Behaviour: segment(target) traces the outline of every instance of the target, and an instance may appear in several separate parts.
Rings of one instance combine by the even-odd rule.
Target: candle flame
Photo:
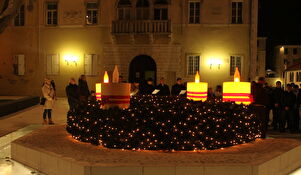
[[[104,78],[104,83],[109,83],[109,77],[107,71],[105,71]]]
[[[200,83],[200,76],[198,71],[197,70],[195,77],[195,83]]]
[[[237,66],[235,71],[234,78],[234,82],[240,82],[240,76],[241,78],[240,73],[238,68]]]

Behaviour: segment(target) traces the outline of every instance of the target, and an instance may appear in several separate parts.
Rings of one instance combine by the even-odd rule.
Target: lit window
[[[89,25],[94,25],[98,23],[98,12],[99,14],[98,10],[99,12],[98,8],[98,4],[95,2],[88,2],[86,6],[86,24]]]
[[[16,26],[24,26],[25,24],[25,9],[24,5],[21,5],[21,6],[17,12],[17,14],[14,20],[15,27]]]
[[[58,7],[57,2],[50,2],[46,3],[46,24],[49,25],[57,25],[58,23]]]
[[[242,56],[231,56],[230,59],[230,75],[233,76],[235,72],[236,68],[237,66],[238,68],[241,73],[241,67],[242,63],[241,65],[242,60]]]
[[[189,2],[189,23],[192,24],[196,24],[200,23],[200,2]]]
[[[149,4],[148,0],[138,0],[136,6],[136,19],[141,20],[145,20],[149,19]]]
[[[49,75],[58,75],[59,73],[60,64],[59,57],[57,54],[50,54],[46,56],[46,74]]]
[[[188,58],[188,75],[195,75],[198,70],[199,72],[200,66],[200,56],[196,55],[189,55]]]
[[[85,75],[93,76],[97,75],[98,66],[97,68],[98,62],[98,56],[95,54],[89,54],[85,55],[84,69]]]
[[[23,55],[16,55],[14,56],[13,65],[13,70],[15,75],[21,76],[25,74],[25,56]]]
[[[128,0],[120,0],[118,4],[118,19],[121,20],[130,20],[131,16],[131,7],[132,5],[130,1]]]
[[[242,24],[243,22],[243,2],[232,2],[232,24]]]

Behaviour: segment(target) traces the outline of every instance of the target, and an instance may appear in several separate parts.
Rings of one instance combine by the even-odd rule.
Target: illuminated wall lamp
[[[218,69],[222,68],[221,67],[222,61],[219,59],[210,59],[209,61],[210,69],[213,69],[213,66],[217,66]]]
[[[66,55],[65,54],[64,59],[67,64],[68,65],[73,62],[73,63],[77,66],[78,57],[73,55]]]

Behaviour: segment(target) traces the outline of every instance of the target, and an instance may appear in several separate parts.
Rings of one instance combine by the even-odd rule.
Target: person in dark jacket
[[[79,91],[79,95],[80,101],[84,104],[86,104],[90,95],[90,93],[88,85],[86,80],[86,76],[85,75],[81,75],[81,76],[78,82]]]
[[[258,80],[258,83],[254,84],[253,85],[252,87],[253,105],[255,108],[255,112],[261,123],[261,136],[262,138],[266,138],[266,133],[267,131],[269,118],[268,113],[269,109],[268,107],[270,104],[269,96],[267,93],[265,87],[264,89],[265,79],[264,77],[260,77]]]
[[[141,82],[139,88],[140,94],[143,95],[151,95],[152,93],[155,89],[155,88],[153,84],[153,79],[151,78],[149,78],[146,82],[144,81]]]
[[[291,84],[287,84],[287,89],[283,94],[281,102],[282,104],[282,114],[280,122],[280,131],[283,132],[285,131],[285,125],[287,124],[288,127],[287,127],[292,133],[293,129],[293,124],[294,112],[294,108],[296,101],[296,96],[293,91],[293,88]]]
[[[162,77],[160,80],[160,84],[155,88],[159,90],[160,90],[157,95],[165,96],[169,96],[170,95],[170,91],[169,86],[165,84],[165,79]]]
[[[276,88],[273,89],[272,94],[273,111],[273,123],[272,123],[274,130],[277,130],[279,127],[281,115],[281,99],[284,92],[282,88],[281,82],[279,81],[277,81],[276,84]]]
[[[74,78],[71,78],[70,81],[69,85],[66,88],[66,93],[68,100],[69,107],[70,111],[75,111],[79,104],[79,89]]]
[[[182,79],[181,78],[177,78],[177,83],[176,84],[172,86],[171,94],[175,96],[178,96],[182,90],[186,90],[186,88],[184,84],[182,83]]]

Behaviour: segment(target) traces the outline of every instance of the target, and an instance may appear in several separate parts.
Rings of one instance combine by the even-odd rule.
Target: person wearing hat
[[[44,99],[45,97],[45,102],[43,106],[44,110],[43,115],[43,124],[47,124],[47,120],[46,115],[48,118],[48,124],[52,125],[53,124],[54,124],[52,120],[52,110],[54,105],[55,97],[55,93],[54,89],[51,84],[51,80],[47,78],[45,78],[44,83],[42,87],[42,92]]]

